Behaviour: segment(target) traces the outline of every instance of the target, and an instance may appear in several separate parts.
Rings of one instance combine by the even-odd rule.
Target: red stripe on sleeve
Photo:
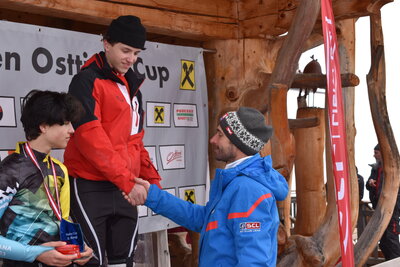
[[[249,217],[251,214],[263,200],[271,197],[271,194],[269,193],[260,197],[251,207],[247,212],[243,212],[233,213],[228,214],[228,219],[241,218]]]
[[[218,228],[218,221],[213,221],[211,222],[210,222],[207,224],[206,231],[212,230]]]

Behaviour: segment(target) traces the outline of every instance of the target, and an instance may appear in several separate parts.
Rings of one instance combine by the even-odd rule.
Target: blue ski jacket
[[[286,180],[277,171],[272,168],[272,162],[270,156],[264,158],[257,154],[234,167],[229,169],[217,169],[216,174],[211,186],[209,202],[204,206],[190,203],[161,190],[157,186],[151,185],[145,205],[154,211],[193,231],[200,232],[199,266],[203,267],[216,266],[248,266],[275,266],[277,255],[277,233],[279,225],[279,218],[276,200],[284,200],[288,192],[288,186]]]

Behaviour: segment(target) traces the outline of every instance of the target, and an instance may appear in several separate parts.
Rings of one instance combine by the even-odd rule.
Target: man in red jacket
[[[105,51],[94,55],[88,60],[79,73],[74,76],[69,87],[69,92],[81,101],[86,111],[84,118],[78,123],[74,125],[75,133],[68,144],[64,155],[65,163],[72,177],[71,186],[71,207],[73,219],[81,224],[87,244],[94,249],[94,256],[89,263],[98,266],[103,266],[117,264],[133,265],[133,258],[137,240],[137,223],[138,217],[137,208],[130,205],[122,196],[120,191],[127,193],[133,191],[136,200],[144,200],[147,194],[145,188],[139,184],[135,184],[135,177],[142,177],[151,183],[159,186],[160,177],[150,160],[142,140],[144,134],[143,127],[144,113],[141,93],[139,89],[144,79],[132,71],[131,67],[136,61],[140,52],[145,49],[146,31],[138,17],[132,16],[122,16],[112,21],[103,41]]]

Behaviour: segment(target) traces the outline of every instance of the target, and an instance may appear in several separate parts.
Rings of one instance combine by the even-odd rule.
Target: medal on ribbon
[[[43,183],[47,197],[49,201],[49,204],[55,215],[60,222],[60,240],[68,243],[66,244],[72,244],[79,245],[80,251],[83,252],[84,250],[84,240],[81,228],[79,224],[70,222],[62,218],[58,188],[58,180],[55,169],[54,164],[50,156],[49,159],[51,166],[53,176],[55,192],[56,199],[55,200],[45,180],[45,176],[31,148],[27,142],[24,146],[27,154],[31,160],[41,173],[43,177]]]

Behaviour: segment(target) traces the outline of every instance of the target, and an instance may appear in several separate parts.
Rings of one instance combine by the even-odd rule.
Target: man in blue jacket
[[[266,125],[264,117],[260,112],[252,108],[242,107],[235,111],[226,113],[221,119],[216,133],[209,141],[214,147],[216,159],[227,163],[225,169],[217,169],[216,174],[211,186],[209,202],[204,206],[193,204],[176,197],[143,180],[137,179],[137,182],[145,186],[148,191],[148,195],[144,204],[156,212],[191,230],[201,233],[200,241],[199,266],[207,267],[212,266],[275,266],[277,255],[277,234],[279,223],[279,218],[276,200],[284,200],[288,192],[287,180],[272,168],[271,156],[261,157],[258,153],[268,141],[272,134],[272,127]],[[135,203],[131,198],[130,202],[137,205],[143,203]]]

